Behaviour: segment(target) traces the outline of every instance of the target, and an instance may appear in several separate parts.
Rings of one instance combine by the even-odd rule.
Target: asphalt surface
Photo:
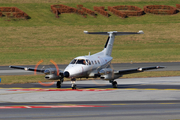
[[[167,68],[155,70],[151,70],[153,71],[178,71],[180,70],[179,65],[180,67],[180,62],[161,62],[163,63],[159,62],[161,63],[113,63],[112,66],[113,69],[118,70],[128,69],[135,68],[143,67],[156,66],[164,66]],[[34,72],[28,71],[19,70],[15,69],[9,68],[9,66],[0,66],[0,75],[27,75],[34,74]],[[55,66],[53,65],[39,65],[38,68],[40,69],[44,68],[44,69],[52,67],[55,68]],[[67,65],[58,65],[59,69],[64,70]],[[34,65],[25,65],[26,67],[30,67],[34,68],[36,66]]]
[[[180,98],[179,94],[180,90],[180,76],[175,77],[167,77],[145,78],[137,78],[121,79],[117,79],[118,85],[118,89],[112,89],[112,85],[107,81],[99,80],[95,80],[77,81],[77,90],[71,90],[70,88],[71,84],[70,81],[64,82],[61,89],[55,88],[55,83],[50,86],[45,86],[38,83],[21,84],[1,85],[0,83],[0,119],[15,120],[23,120],[27,119],[40,120],[55,120],[59,119],[72,120],[90,120],[94,119],[103,120],[115,120],[119,119],[128,120],[149,120],[156,119],[160,120],[171,119],[180,119]],[[155,66],[159,65],[168,67],[160,70],[178,70],[178,63],[165,63],[161,64],[155,63],[141,63],[131,64],[125,63],[127,64],[113,64],[114,69],[125,69],[150,66]],[[0,75],[5,70],[10,71],[7,65],[2,67],[0,67]],[[23,70],[21,70],[16,73],[12,72],[7,75],[14,74],[19,74]],[[25,70],[23,74],[28,74]],[[63,65],[65,67],[67,65]]]
[[[20,104],[21,105],[43,105],[61,105],[61,106],[69,104],[84,105],[84,104],[95,105],[101,105],[101,107],[85,107],[63,108],[37,108],[15,109],[0,109],[0,119],[12,120],[25,120],[29,119],[36,120],[45,120],[49,119],[54,120],[60,119],[67,120],[90,120],[94,119],[103,120],[116,120],[120,119],[125,120],[153,120],[151,119],[158,120],[179,119],[180,117],[180,101],[132,101],[128,102],[124,101],[116,101],[108,102],[110,101],[104,102],[95,102],[69,103],[38,103],[24,103]],[[15,103],[12,105],[19,105],[19,104],[19,103]]]

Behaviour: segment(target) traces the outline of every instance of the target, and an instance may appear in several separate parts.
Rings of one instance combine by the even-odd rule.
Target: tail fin
[[[108,38],[106,43],[104,47],[104,51],[103,49],[104,55],[112,56],[111,55],[111,54],[113,46],[115,36],[121,35],[125,35],[138,34],[144,34],[144,32],[143,31],[135,32],[119,32],[115,31],[107,32],[92,32],[84,31],[84,33],[89,34],[95,34],[104,35],[108,35]]]

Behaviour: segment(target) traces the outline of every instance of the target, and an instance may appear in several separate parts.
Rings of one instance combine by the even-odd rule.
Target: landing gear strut
[[[72,89],[76,89],[76,83],[75,85],[76,80],[77,79],[73,78],[71,80],[72,85]]]
[[[56,82],[58,83],[56,84],[57,88],[61,88],[61,83],[63,83],[63,79],[59,79],[61,80]]]
[[[61,88],[61,81],[57,81],[57,85],[56,83],[57,88]]]

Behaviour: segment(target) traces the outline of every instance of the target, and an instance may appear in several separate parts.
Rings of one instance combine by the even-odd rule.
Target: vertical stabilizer
[[[144,32],[143,31],[135,32],[119,32],[115,31],[107,32],[92,32],[84,31],[84,33],[89,34],[95,34],[104,35],[108,35],[108,38],[104,47],[104,50],[102,52],[105,54],[103,55],[111,56],[113,46],[114,42],[115,36],[120,35],[124,35],[139,34],[144,34]]]
[[[114,42],[115,36],[113,33],[110,33],[108,37],[107,41],[104,47],[104,51],[103,49],[104,55],[112,56],[111,55],[111,54]]]

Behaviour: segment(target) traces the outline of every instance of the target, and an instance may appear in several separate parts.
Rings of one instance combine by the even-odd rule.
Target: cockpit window
[[[70,64],[75,64],[77,60],[78,59],[73,59]]]
[[[76,63],[77,64],[81,64],[86,65],[86,61],[83,59],[78,59]]]
[[[89,60],[81,59],[74,59],[69,63],[72,64],[78,64],[89,65],[87,64],[91,65],[91,64]]]

